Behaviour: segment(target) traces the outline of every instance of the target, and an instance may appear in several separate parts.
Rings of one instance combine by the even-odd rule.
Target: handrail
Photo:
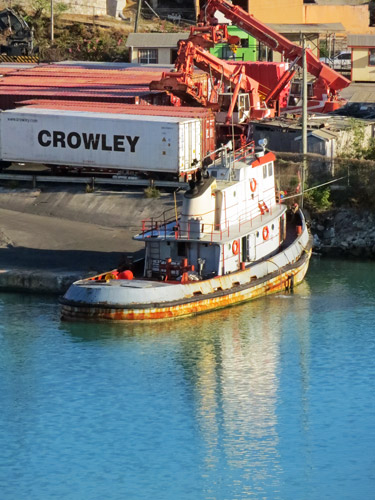
[[[248,224],[250,228],[253,227],[254,219],[260,216],[262,221],[265,214],[259,207],[239,214],[237,221],[233,219],[227,219],[221,222],[219,226],[213,223],[202,222],[199,229],[199,234],[205,236],[210,236],[210,241],[221,240],[224,233],[230,238],[230,229],[238,226],[239,233],[243,227]],[[187,221],[182,230],[181,225],[181,220],[179,219],[177,224],[174,217],[167,220],[156,220],[153,218],[142,220],[142,229],[141,233],[145,238],[147,233],[152,233],[152,236],[162,236],[167,237],[167,229],[170,225],[170,233],[173,233],[175,239],[190,239],[192,233],[196,232],[196,227],[197,221],[191,222]],[[267,213],[272,214],[273,206],[276,200],[266,200]],[[214,214],[215,209],[203,215]]]

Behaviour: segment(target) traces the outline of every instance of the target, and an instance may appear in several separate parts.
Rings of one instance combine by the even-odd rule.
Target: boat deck
[[[173,240],[190,241],[226,243],[245,235],[252,231],[259,229],[266,225],[270,224],[274,219],[282,215],[288,208],[284,205],[277,204],[270,207],[269,211],[264,214],[260,214],[250,219],[241,221],[231,225],[224,229],[201,232],[192,228],[188,230],[176,230],[176,222],[174,221],[141,233],[133,237],[133,239],[141,241],[151,238],[155,240]]]

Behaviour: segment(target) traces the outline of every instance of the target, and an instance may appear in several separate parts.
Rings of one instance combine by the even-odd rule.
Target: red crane
[[[151,83],[151,89],[166,90],[186,101],[194,101],[217,110],[220,108],[219,97],[229,89],[233,94],[226,120],[230,120],[239,93],[249,94],[250,110],[247,117],[251,119],[257,119],[273,115],[277,106],[277,99],[281,91],[287,86],[294,75],[296,66],[302,65],[303,49],[270,28],[239,7],[225,0],[209,0],[201,11],[198,20],[198,26],[192,27],[189,40],[179,42],[179,49],[174,72],[164,73],[161,80]],[[230,21],[272,49],[281,53],[286,60],[291,62],[289,68],[268,92],[260,91],[259,86],[262,82],[256,80],[247,74],[251,64],[243,67],[243,63],[230,63],[213,56],[207,49],[220,42],[227,42],[231,44],[238,44],[239,39],[228,34],[227,25],[219,24],[215,16],[216,11],[221,12]],[[310,49],[306,49],[307,71],[316,78],[313,88],[313,94],[309,102],[309,108],[319,111],[328,112],[340,107],[343,102],[339,99],[338,91],[348,86],[350,81],[320,61]],[[194,65],[202,70],[204,74],[198,74],[194,70]],[[256,63],[264,65],[264,72],[269,69],[269,63]]]
[[[205,26],[214,26],[219,25],[214,12],[219,11],[230,21],[243,30],[273,50],[282,54],[285,59],[301,66],[303,57],[303,51],[302,47],[293,43],[283,36],[272,29],[238,6],[235,6],[226,0],[209,0],[199,14],[198,25]],[[318,100],[326,100],[326,104],[325,111],[330,111],[340,106],[338,92],[349,85],[350,81],[342,75],[321,62],[313,53],[310,49],[306,49],[306,59],[307,71],[316,78],[314,89],[314,94]]]

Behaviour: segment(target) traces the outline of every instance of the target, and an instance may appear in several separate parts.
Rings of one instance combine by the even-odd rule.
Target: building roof
[[[186,40],[189,36],[190,32],[180,32],[176,33],[130,33],[127,40],[126,47],[147,48],[176,48],[179,40]],[[341,23],[321,23],[317,24],[266,24],[272,29],[282,34],[299,33],[314,33],[318,34],[327,33],[334,33],[345,32],[345,29]]]
[[[346,5],[351,6],[364,5],[369,3],[369,0],[315,0],[315,4],[320,5],[331,6],[329,5],[348,6]]]
[[[337,131],[332,131],[328,130],[318,129],[319,130],[314,130],[308,131],[308,135],[314,136],[327,141],[330,140],[337,138],[339,136],[339,132]]]
[[[190,33],[188,32],[181,32],[177,33],[130,33],[127,40],[126,45],[127,47],[148,48],[176,48],[179,40],[184,40],[188,38]]]
[[[315,33],[319,34],[324,33],[334,33],[345,32],[345,29],[342,23],[320,23],[318,24],[267,24],[270,28],[277,32],[282,34],[293,33]]]
[[[348,47],[375,47],[375,35],[356,35],[352,34],[354,35],[348,35]]]
[[[315,116],[308,116],[308,134],[318,135],[326,139],[330,138],[340,131],[350,129],[353,127],[352,120],[349,116],[331,115],[318,114]],[[278,129],[283,129],[291,131],[297,131],[301,130],[302,126],[301,122],[296,119],[281,116],[277,119],[266,121],[261,121],[256,123],[256,127],[261,129],[263,127]],[[357,120],[367,125],[369,122],[359,119]]]

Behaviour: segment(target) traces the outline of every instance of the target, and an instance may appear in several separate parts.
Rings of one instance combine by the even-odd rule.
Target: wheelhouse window
[[[273,172],[273,166],[272,162],[264,165],[263,166],[263,177],[264,179],[268,177],[272,176]]]
[[[375,66],[375,48],[371,48],[370,50],[369,48],[369,66]]]
[[[144,64],[157,64],[158,62],[158,50],[156,49],[139,49],[138,55],[138,59],[139,63]]]

